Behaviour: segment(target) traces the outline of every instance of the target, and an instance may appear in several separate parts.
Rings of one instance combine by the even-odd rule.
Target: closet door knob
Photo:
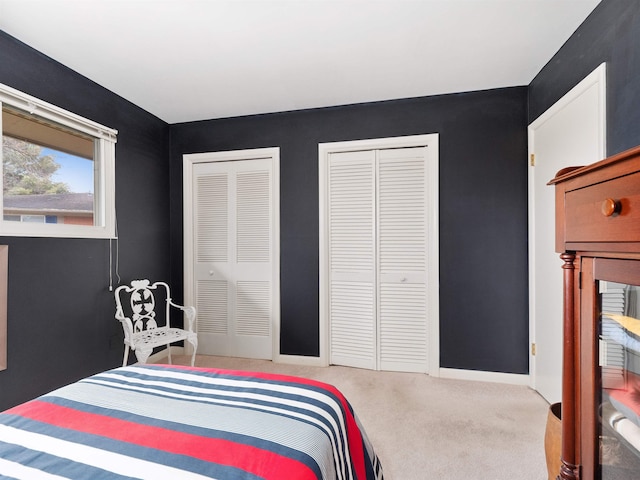
[[[602,213],[607,217],[615,215],[620,213],[621,209],[621,205],[620,201],[608,198],[603,201],[601,208]]]

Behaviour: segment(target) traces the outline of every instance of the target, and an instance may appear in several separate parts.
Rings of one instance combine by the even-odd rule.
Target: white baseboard
[[[456,369],[444,368],[439,368],[439,377],[443,378],[463,380],[479,381],[529,386],[530,384],[530,376],[527,374],[515,374],[495,372],[480,371]]]

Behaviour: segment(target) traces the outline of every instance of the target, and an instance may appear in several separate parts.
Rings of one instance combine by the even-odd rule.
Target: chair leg
[[[171,366],[172,363],[171,350],[171,344],[167,345],[168,358],[168,362]]]
[[[152,352],[152,348],[140,348],[140,347],[135,349],[136,356],[140,364],[146,364],[148,359]]]
[[[123,367],[127,365],[127,363],[129,352],[129,347],[128,343],[125,347],[123,359]]]
[[[192,346],[192,351],[191,366],[193,367],[195,364],[195,359],[197,350],[198,342],[197,336],[196,334],[192,334],[188,336],[187,340]]]

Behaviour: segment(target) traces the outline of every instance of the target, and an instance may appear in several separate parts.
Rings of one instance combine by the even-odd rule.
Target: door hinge
[[[582,289],[582,272],[578,272],[578,289]]]
[[[531,153],[533,154],[530,154],[530,166],[535,166],[535,154]]]
[[[531,355],[534,356],[536,355],[536,345],[535,343],[531,343]]]

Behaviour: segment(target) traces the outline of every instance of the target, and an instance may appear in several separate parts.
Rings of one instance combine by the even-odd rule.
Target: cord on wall
[[[109,239],[109,292],[113,291],[113,275],[114,269],[113,248],[113,244],[115,240],[115,272],[117,279],[117,284],[120,284],[121,280],[119,273],[119,243],[118,234],[117,219],[115,219],[115,237]]]

